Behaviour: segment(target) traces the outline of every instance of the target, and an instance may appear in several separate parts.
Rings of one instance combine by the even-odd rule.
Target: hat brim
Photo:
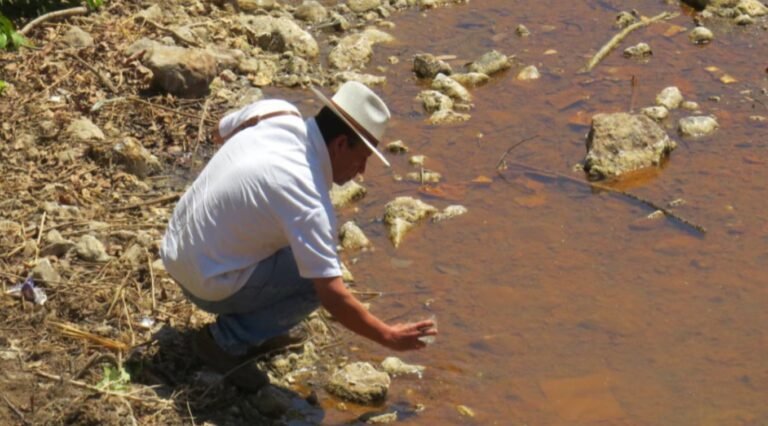
[[[313,86],[309,87],[323,104],[330,109],[348,125],[360,138],[364,143],[387,167],[391,167],[391,165],[380,151],[376,147],[380,142],[368,133],[364,128],[330,99]]]

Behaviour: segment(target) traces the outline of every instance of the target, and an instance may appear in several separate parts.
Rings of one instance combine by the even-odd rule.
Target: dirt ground
[[[189,333],[211,319],[202,312],[194,310],[158,262],[158,245],[175,200],[213,148],[210,138],[211,123],[232,105],[226,98],[184,99],[149,91],[146,71],[137,60],[122,53],[126,46],[141,37],[158,38],[166,36],[161,29],[139,23],[131,17],[151,4],[135,1],[109,1],[98,12],[44,22],[26,34],[35,45],[17,52],[0,52],[1,78],[9,84],[0,98],[0,171],[3,175],[0,226],[0,280],[4,294],[0,298],[0,424],[138,424],[267,423],[271,421],[236,402],[236,390],[209,376],[192,353]],[[159,160],[163,171],[145,176],[128,173],[109,148],[126,135],[136,139]],[[13,287],[23,282],[41,261],[47,260],[57,275],[35,281],[48,297],[43,306],[12,294]],[[184,19],[202,23],[234,14],[232,8],[205,3],[181,1],[163,5],[165,9],[189,10]],[[59,41],[71,24],[92,34],[95,45],[77,50],[62,48]],[[102,140],[86,141],[72,137],[67,126],[85,116],[106,133]],[[97,261],[83,259],[72,246],[88,234],[105,244],[104,256]],[[161,24],[172,27],[177,16],[166,15]],[[315,402],[311,389],[295,396]]]

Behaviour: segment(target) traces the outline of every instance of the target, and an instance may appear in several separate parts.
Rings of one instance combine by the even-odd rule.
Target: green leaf
[[[15,32],[14,32],[12,33],[11,34],[11,43],[13,46],[15,48],[23,46],[29,46],[31,45],[28,39],[19,33]]]
[[[7,47],[8,43],[8,38],[6,34],[4,33],[0,33],[0,50],[4,49]]]
[[[12,23],[9,19],[4,16],[3,17],[0,13],[0,31],[6,34],[10,34],[10,33],[14,32],[14,27]]]
[[[0,81],[0,94],[2,94],[2,93],[7,86],[7,83],[5,81],[1,80]]]
[[[111,365],[103,365],[103,379],[95,386],[101,389],[110,390],[127,390],[131,379],[130,374],[122,367],[116,368]]]

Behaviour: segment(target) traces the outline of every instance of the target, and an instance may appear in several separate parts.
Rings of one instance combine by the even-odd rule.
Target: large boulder
[[[217,66],[216,59],[208,51],[201,49],[190,49],[174,46],[153,45],[143,64],[153,72],[152,88],[180,97],[189,98],[205,97],[209,92],[209,85],[217,74]]]
[[[267,15],[261,15],[257,16],[243,16],[240,18],[243,25],[249,28],[254,43],[262,49],[266,51],[282,53],[288,51],[292,51],[297,55],[305,58],[312,59],[316,58],[319,52],[319,48],[317,42],[310,33],[304,30],[292,19],[285,17],[278,18]]]
[[[658,166],[671,151],[676,148],[676,144],[658,124],[644,114],[611,113],[595,115],[592,120],[592,127],[586,139],[587,153],[583,167],[591,179],[597,179],[617,177],[628,172],[651,166]]]

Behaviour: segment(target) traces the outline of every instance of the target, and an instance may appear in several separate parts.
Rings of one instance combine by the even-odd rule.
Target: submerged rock
[[[608,177],[616,177],[631,171],[647,167],[660,165],[661,162],[677,145],[656,122],[644,115],[623,113],[612,114],[598,114],[593,117],[592,126],[587,138],[586,143],[588,152],[583,167],[591,179],[600,179]]]
[[[436,208],[417,199],[411,197],[403,196],[396,198],[385,205],[384,222],[388,229],[388,235],[390,240],[396,248],[400,245],[405,234],[423,219],[430,217],[437,212]]]
[[[431,54],[426,53],[424,54],[418,54],[414,56],[413,69],[418,78],[434,78],[436,75],[441,73],[447,75],[452,74],[452,69],[450,65]]]
[[[442,180],[442,176],[440,173],[430,170],[424,169],[417,172],[410,172],[405,175],[405,179],[409,181],[422,184],[425,183],[438,183]]]
[[[719,126],[719,125],[715,117],[711,116],[692,116],[679,119],[679,131],[683,136],[696,137],[705,136],[714,132]]]
[[[421,377],[426,368],[425,366],[408,364],[396,357],[386,357],[381,364],[382,368],[389,374],[393,376],[402,375],[415,374]]]
[[[365,235],[361,228],[353,221],[348,221],[341,226],[339,233],[342,247],[347,250],[359,250],[370,246],[371,244],[369,239]]]
[[[432,83],[431,88],[441,92],[455,100],[469,103],[471,100],[471,96],[468,90],[458,82],[443,74],[437,74]]]
[[[461,113],[451,110],[440,110],[433,113],[428,120],[430,124],[440,125],[449,124],[454,124],[463,122],[468,121],[471,117],[470,115],[465,113]]]
[[[541,77],[540,73],[535,65],[531,65],[523,68],[517,75],[517,79],[523,81],[535,80]]]
[[[459,82],[462,86],[469,87],[477,87],[482,85],[486,83],[490,80],[489,76],[485,74],[476,72],[471,72],[467,73],[460,73],[452,74],[448,77]]]
[[[425,111],[431,113],[443,110],[452,110],[454,103],[451,97],[436,90],[427,90],[420,92],[417,98],[421,100]]]
[[[640,58],[646,57],[652,55],[652,51],[650,46],[646,43],[641,42],[634,46],[630,46],[623,51],[623,56],[627,57]]]
[[[669,111],[666,107],[662,106],[654,106],[650,107],[642,108],[641,112],[645,115],[657,121],[663,120],[669,116]]]
[[[330,192],[330,196],[332,204],[336,209],[342,208],[348,206],[349,204],[362,198],[366,195],[367,189],[357,182],[352,180],[341,186],[334,184],[333,185]]]
[[[688,37],[691,42],[695,44],[708,44],[713,40],[714,36],[711,30],[705,27],[700,26],[695,28],[689,32]]]
[[[471,72],[477,72],[485,74],[489,76],[497,72],[505,70],[511,67],[511,62],[509,57],[495,50],[494,50],[484,54],[479,58],[468,66],[468,70]]]
[[[467,208],[461,205],[450,205],[440,212],[431,217],[432,222],[436,223],[451,219],[458,216],[465,214],[469,211]]]
[[[326,388],[329,392],[338,397],[343,399],[362,404],[373,404],[384,400],[388,391],[391,381],[389,375],[385,372],[381,372],[375,369],[371,364],[364,362],[358,362],[349,364],[334,372],[327,383]]]

